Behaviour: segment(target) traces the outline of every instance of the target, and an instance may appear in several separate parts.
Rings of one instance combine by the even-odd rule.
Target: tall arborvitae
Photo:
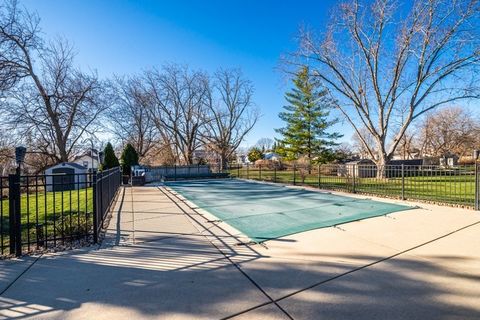
[[[284,111],[278,115],[286,124],[286,127],[275,130],[283,136],[278,141],[278,150],[283,157],[287,160],[295,160],[301,157],[306,157],[308,161],[325,162],[331,159],[331,147],[336,145],[335,140],[343,136],[338,133],[327,133],[328,129],[338,121],[336,119],[330,120],[329,116],[332,105],[327,95],[327,90],[320,87],[311,77],[307,67],[303,67],[296,75],[296,77],[293,81],[294,85],[293,89],[285,95],[288,105],[284,106]]]
[[[108,142],[104,150],[104,162],[102,168],[103,170],[112,168],[120,166],[119,165],[119,161],[115,154],[112,144]]]
[[[133,146],[129,143],[125,146],[125,147],[122,153],[121,157],[123,169],[123,174],[126,175],[130,175],[131,171],[131,167],[139,164],[139,156],[137,152]]]

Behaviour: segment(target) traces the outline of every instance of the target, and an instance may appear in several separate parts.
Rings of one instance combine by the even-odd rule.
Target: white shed
[[[377,173],[377,168],[375,164],[372,160],[368,159],[360,159],[362,160],[351,161],[346,163],[342,166],[339,167],[337,174],[339,176],[345,177],[354,176],[358,178],[368,178],[375,177]]]
[[[85,167],[79,164],[71,162],[65,162],[53,166],[45,170],[46,180],[46,191],[59,191],[74,190],[86,188],[88,179],[87,174],[88,169]]]

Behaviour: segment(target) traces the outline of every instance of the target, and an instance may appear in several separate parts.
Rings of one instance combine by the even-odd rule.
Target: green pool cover
[[[387,214],[413,208],[407,206],[336,195],[325,192],[319,192],[276,185],[230,179],[217,180],[205,180],[178,182],[170,182],[166,185],[195,204],[238,230],[257,243],[313,229],[332,226],[344,223]]]

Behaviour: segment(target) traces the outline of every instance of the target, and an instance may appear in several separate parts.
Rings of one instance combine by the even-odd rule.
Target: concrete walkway
[[[263,245],[242,246],[243,236],[205,212],[193,210],[194,205],[180,199],[168,190],[157,187],[137,187],[122,189],[102,246],[0,262],[0,319],[220,319],[224,318],[245,319],[480,319],[480,214],[472,211],[445,207],[422,205],[423,209],[412,210],[343,225],[339,228],[328,228],[310,231],[267,242]]]

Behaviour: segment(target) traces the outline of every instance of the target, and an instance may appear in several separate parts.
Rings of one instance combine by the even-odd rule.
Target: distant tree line
[[[405,133],[400,142],[395,154],[397,158],[403,159],[426,158],[438,158],[454,156],[467,159],[473,157],[473,152],[480,149],[480,119],[478,114],[472,112],[468,109],[457,106],[448,106],[439,109],[435,112],[431,112],[415,124],[415,130],[411,129]],[[370,155],[356,133],[352,140],[352,151],[366,158]],[[367,141],[374,144],[372,137],[364,133]]]
[[[429,114],[434,114],[440,107],[470,102],[480,97],[480,4],[477,0],[461,0],[457,1],[435,0],[398,1],[394,0],[349,0],[336,7],[327,26],[320,31],[304,28],[300,31],[299,51],[286,59],[288,69],[298,70],[298,66],[308,66],[310,75],[323,84],[328,91],[335,108],[355,131],[356,137],[368,155],[379,167],[377,175],[384,178],[383,165],[389,162],[397,152],[413,124],[417,124]]]
[[[309,161],[328,161],[334,151],[340,149],[337,138],[344,132],[334,133],[331,127],[337,119],[329,113],[334,110],[355,132],[354,138],[363,153],[381,167],[399,153],[407,155],[415,148],[426,155],[450,152],[464,154],[477,147],[476,136],[477,129],[461,111],[441,111],[445,108],[479,100],[480,92],[480,2],[476,0],[418,0],[405,2],[393,0],[349,0],[337,6],[327,26],[321,30],[301,29],[299,36],[299,49],[285,59],[286,71],[292,75],[294,86],[286,95],[287,104],[280,115],[285,125],[277,131],[279,136],[272,146],[261,145],[260,150],[274,149],[288,159],[305,158]],[[24,144],[30,147],[27,162],[38,171],[51,164],[69,160],[87,146],[85,138],[101,139],[102,132],[113,134],[117,145],[125,146],[130,142],[143,163],[192,163],[200,150],[205,157],[213,154],[225,166],[257,121],[259,114],[253,101],[253,86],[238,69],[221,69],[211,74],[182,65],[169,64],[132,75],[117,76],[113,79],[102,79],[94,72],[86,72],[76,66],[74,47],[65,39],[46,40],[41,31],[39,17],[27,11],[14,0],[7,0],[0,3],[0,162],[11,162],[13,145]],[[376,174],[383,178],[386,174],[381,168]]]
[[[213,74],[191,69],[187,66],[171,64],[151,69],[135,75],[118,76],[113,79],[100,79],[96,73],[82,71],[75,64],[75,50],[67,40],[60,38],[49,41],[44,38],[40,26],[40,18],[19,5],[16,0],[9,0],[0,4],[0,122],[2,130],[0,134],[0,161],[11,162],[13,146],[21,144],[27,145],[29,152],[26,162],[38,172],[55,163],[68,161],[89,145],[84,142],[86,138],[95,139],[99,145],[103,133],[112,133],[117,143],[122,146],[129,144],[137,151],[140,159],[145,162],[193,163],[195,151],[201,150],[215,153],[221,163],[225,166],[257,121],[259,114],[253,100],[253,84],[237,69],[220,69]]]
[[[372,1],[350,0],[337,6],[327,26],[321,30],[302,28],[299,35],[299,50],[294,54],[289,54],[285,60],[287,72],[293,76],[294,88],[285,95],[288,104],[280,115],[286,126],[277,130],[280,136],[274,149],[288,160],[304,158],[309,162],[331,160],[333,150],[337,156],[344,156],[354,151],[346,144],[334,146],[339,135],[329,131],[329,127],[335,122],[335,118],[328,115],[334,109],[354,131],[353,143],[358,153],[379,165],[378,176],[385,177],[384,166],[395,156],[402,154],[407,157],[414,153],[424,156],[439,156],[449,154],[465,155],[478,148],[478,124],[466,109],[454,106],[480,99],[480,2],[473,0],[448,1],[442,0],[418,0],[412,1],[378,0]]]

